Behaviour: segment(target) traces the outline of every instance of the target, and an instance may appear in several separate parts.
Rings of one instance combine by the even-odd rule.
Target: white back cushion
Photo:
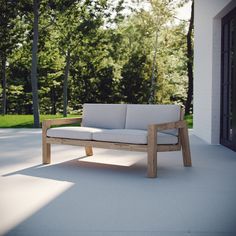
[[[125,128],[126,110],[127,105],[125,104],[84,104],[83,107],[83,113],[82,126],[99,128],[116,129],[121,129]]]
[[[132,104],[128,104],[127,107],[126,121],[125,128],[128,129],[138,129],[147,130],[149,124],[157,124],[169,122],[172,122],[180,120],[180,106],[176,105],[160,105]],[[176,133],[174,132],[169,132],[172,133]]]

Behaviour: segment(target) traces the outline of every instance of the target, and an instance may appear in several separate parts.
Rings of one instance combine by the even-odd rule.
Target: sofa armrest
[[[157,124],[151,124],[148,126],[148,130],[155,130],[156,132],[159,131],[173,129],[187,128],[187,126],[186,121],[182,120],[174,122],[172,122]]]
[[[43,164],[49,164],[51,161],[51,148],[49,143],[47,143],[47,129],[54,125],[62,125],[73,124],[78,123],[82,121],[82,118],[60,118],[58,119],[48,119],[43,121],[42,124],[42,146],[43,160]]]
[[[49,128],[54,125],[66,125],[70,124],[81,123],[82,119],[81,116],[80,118],[65,118],[53,119],[49,119],[45,120],[42,122],[42,126],[43,130],[45,130]]]
[[[150,124],[148,127],[148,146],[152,146],[150,147],[156,146],[157,134],[158,131],[166,130],[175,129],[185,130],[187,133],[187,125],[186,121],[182,120],[176,122],[172,122],[157,124]]]

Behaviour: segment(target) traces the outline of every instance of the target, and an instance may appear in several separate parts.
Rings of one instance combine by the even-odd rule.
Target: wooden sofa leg
[[[93,155],[93,151],[92,146],[86,146],[85,148],[86,156],[92,156]]]
[[[147,176],[150,178],[156,178],[157,176],[157,133],[155,128],[151,127],[148,129],[148,141],[147,158]]]
[[[189,142],[189,138],[188,131],[187,127],[183,127],[185,128],[180,129],[180,135],[182,151],[183,158],[183,162],[184,166],[188,167],[187,166],[191,167],[192,166],[191,157],[190,147]]]
[[[157,176],[157,152],[154,152],[156,153],[150,151],[150,153],[148,150],[148,161],[147,176],[150,178],[156,178]]]
[[[51,144],[50,144],[46,142],[47,136],[47,128],[51,127],[50,126],[50,121],[45,121],[47,120],[43,121],[42,128],[42,163],[45,164],[50,164],[51,162]]]
[[[43,164],[50,164],[51,162],[51,144],[49,144],[45,142],[44,141],[42,147],[43,151],[42,149],[43,157]]]

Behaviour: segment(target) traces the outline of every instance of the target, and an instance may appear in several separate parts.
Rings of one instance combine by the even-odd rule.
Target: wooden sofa
[[[42,135],[42,142],[43,164],[49,164],[51,161],[51,144],[63,144],[84,146],[87,157],[93,155],[93,147],[109,149],[119,149],[133,151],[147,152],[147,176],[153,178],[157,177],[157,152],[173,151],[177,151],[182,149],[183,161],[184,166],[191,166],[191,157],[189,143],[188,131],[186,123],[183,119],[184,113],[179,105],[151,105],[129,104],[84,104],[82,118],[67,118],[46,120],[43,122]],[[60,125],[78,124],[81,123],[81,127],[77,126],[54,127]]]

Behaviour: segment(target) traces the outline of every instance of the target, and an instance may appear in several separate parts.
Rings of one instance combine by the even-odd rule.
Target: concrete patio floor
[[[85,158],[83,147],[61,146],[52,146],[52,165],[41,165],[41,129],[0,129],[0,235],[47,236],[55,235],[108,236],[144,236],[236,236],[236,153],[220,145],[209,145],[192,134],[190,136],[193,166],[192,168],[184,168],[182,163],[181,152],[159,153],[158,160],[158,179],[146,179],[146,153],[141,153],[98,149],[94,149],[94,156]]]

